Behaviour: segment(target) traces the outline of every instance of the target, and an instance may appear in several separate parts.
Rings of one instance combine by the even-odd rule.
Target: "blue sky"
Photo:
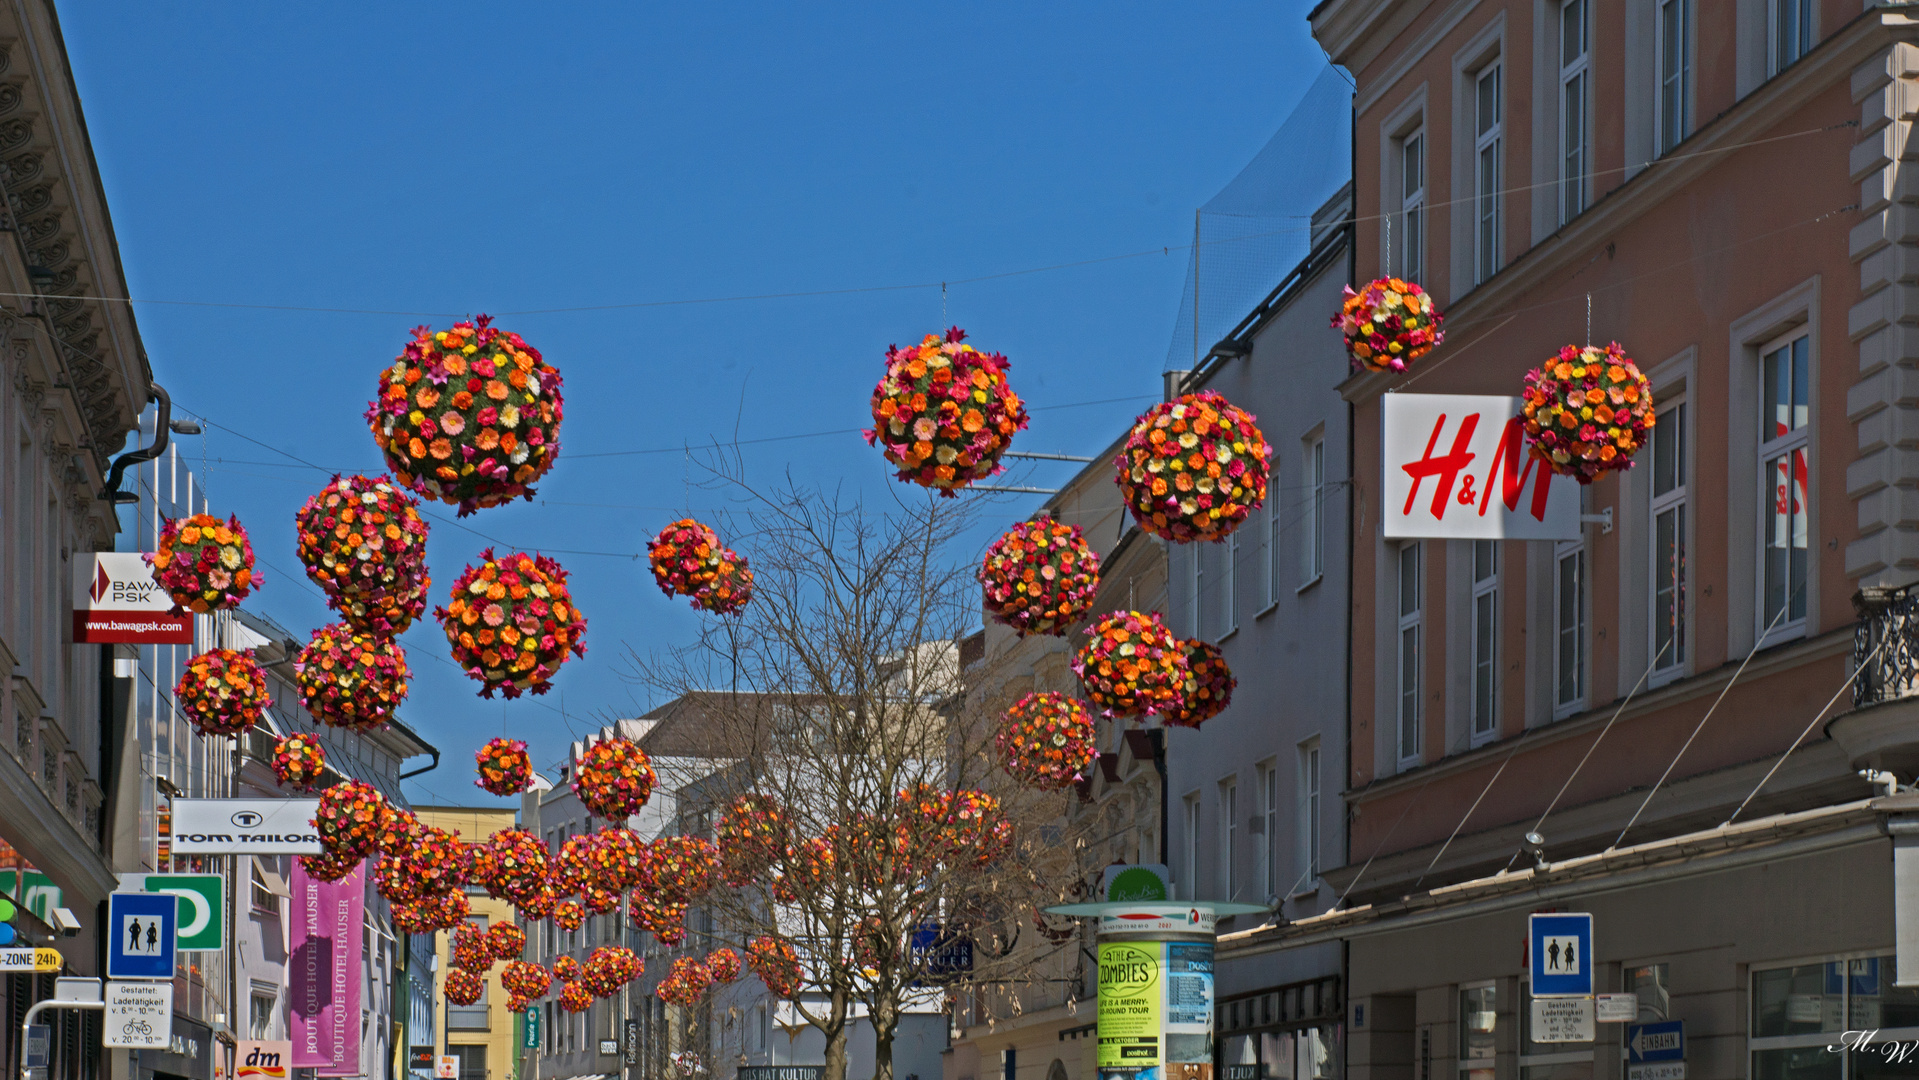
[[[1092,454],[1155,397],[1179,300],[1194,213],[1261,148],[1325,63],[1307,31],[1305,0],[1254,3],[563,5],[62,5],[63,27],[148,353],[179,409],[219,424],[180,446],[203,472],[216,511],[241,515],[268,573],[254,606],[300,634],[332,620],[293,558],[293,512],[335,470],[379,473],[382,461],[360,417],[378,376],[416,326],[489,311],[541,349],[567,380],[563,453],[533,502],[483,512],[461,524],[519,550],[608,552],[559,555],[589,622],[587,657],[567,664],[549,695],[507,703],[479,699],[430,620],[405,635],[416,679],[403,716],[446,754],[441,769],[407,788],[414,801],[489,802],[471,782],[473,750],[503,731],[533,743],[536,763],[558,759],[571,735],[650,705],[618,676],[627,645],[644,652],[691,637],[697,614],[658,593],[636,552],[670,518],[713,507],[675,447],[863,427],[886,347],[941,328],[941,289],[886,287],[965,279],[1169,247],[1171,252],[949,286],[946,319],[1011,360],[1014,385],[1037,410],[1019,450]],[[745,446],[749,472],[876,492],[892,482],[881,458],[853,433]],[[428,548],[436,599],[488,540],[436,521]],[[878,291],[712,303],[610,306],[854,289]],[[1042,496],[1003,497],[1006,520],[1026,515]],[[1071,465],[1022,477],[1043,487]]]

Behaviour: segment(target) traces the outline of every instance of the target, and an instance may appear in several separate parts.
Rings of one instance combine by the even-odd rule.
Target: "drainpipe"
[[[429,772],[437,768],[440,763],[441,752],[437,748],[429,751],[432,759],[429,764],[421,768],[399,774],[397,780],[402,780]]]
[[[175,427],[171,419],[171,404],[169,395],[159,383],[153,381],[148,387],[150,395],[157,404],[154,440],[151,445],[121,455],[112,462],[101,498],[115,504],[138,503],[137,493],[119,491],[124,472],[129,467],[153,460],[165,451]],[[182,435],[198,433],[198,425],[183,421],[180,426]]]

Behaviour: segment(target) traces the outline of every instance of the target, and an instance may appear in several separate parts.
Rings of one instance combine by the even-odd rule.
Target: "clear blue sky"
[[[302,635],[331,618],[293,558],[292,513],[328,476],[285,455],[333,470],[381,472],[381,459],[360,417],[378,375],[421,321],[442,327],[460,315],[951,281],[1186,243],[1195,211],[1259,150],[1325,63],[1305,26],[1306,0],[1246,3],[563,5],[62,4],[65,34],[134,298],[234,306],[140,303],[136,315],[156,373],[180,407],[284,452],[215,428],[180,447],[204,469],[215,511],[241,515],[268,573],[253,606]],[[561,456],[533,503],[485,511],[463,523],[519,550],[578,549],[615,555],[560,555],[590,622],[587,657],[569,662],[546,697],[481,701],[430,619],[404,636],[417,678],[403,715],[446,754],[441,768],[407,790],[415,801],[489,802],[472,782],[472,751],[502,731],[531,741],[538,764],[558,759],[570,734],[649,706],[618,675],[627,644],[643,652],[692,636],[696,613],[658,593],[637,553],[670,517],[712,506],[677,454],[584,456],[731,439],[791,435],[863,427],[885,347],[941,328],[937,288],[500,317],[563,371],[568,401]],[[951,286],[947,319],[1011,359],[1014,384],[1038,410],[1018,449],[1095,453],[1156,395],[1187,261],[1177,246],[1171,253]],[[748,469],[767,481],[789,466],[804,480],[876,492],[892,481],[877,452],[847,434],[746,447]],[[487,540],[436,522],[429,546],[435,600]],[[1041,496],[1006,497],[1006,520],[1026,515]],[[1045,487],[1072,465],[1024,478]]]

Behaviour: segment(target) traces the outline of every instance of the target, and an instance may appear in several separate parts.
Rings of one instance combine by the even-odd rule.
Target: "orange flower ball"
[[[1188,671],[1180,706],[1163,714],[1162,718],[1167,725],[1195,728],[1227,707],[1237,682],[1219,649],[1210,643],[1192,638],[1181,643],[1185,653]]]
[[[720,614],[735,614],[750,601],[753,577],[745,559],[721,544],[713,529],[691,519],[683,519],[669,524],[648,544],[649,565],[661,590],[669,596],[679,595],[691,597],[693,606]]]
[[[1015,525],[988,549],[978,575],[984,589],[986,609],[994,619],[1015,629],[1020,635],[1035,634],[1065,635],[1069,626],[1089,610],[1098,587],[1100,562],[1079,528],[1043,517]]]
[[[153,578],[174,602],[172,614],[205,613],[236,607],[258,583],[254,568],[254,555],[247,532],[233,516],[224,523],[210,514],[196,514],[184,519],[167,519],[162,527],[155,551],[144,556],[153,571]]]
[[[1009,774],[1027,784],[1044,789],[1059,789],[1071,786],[1090,769],[1097,756],[1097,734],[1092,713],[1079,701],[1057,692],[1028,693],[1005,712],[995,741],[1000,763]]]
[[[320,722],[355,730],[370,730],[391,724],[399,706],[408,696],[410,672],[403,648],[391,638],[362,633],[342,622],[317,629],[296,659],[296,684],[305,708]]]
[[[174,691],[175,700],[190,723],[203,735],[237,735],[249,730],[258,723],[271,699],[264,674],[249,652],[215,649],[194,657],[189,661]]]
[[[1173,542],[1220,541],[1238,527],[1267,497],[1270,449],[1251,414],[1232,405],[1216,391],[1203,391],[1154,406],[1139,418],[1116,462],[1117,480],[1130,511],[1143,530]]]
[[[526,691],[542,695],[569,654],[584,655],[585,618],[573,603],[566,585],[568,573],[555,561],[539,556],[512,554],[496,559],[492,549],[487,549],[479,566],[468,566],[454,584],[448,606],[436,610],[450,644],[453,657],[482,687],[481,696],[490,698],[497,689],[510,699]]]
[[[1109,614],[1085,631],[1089,640],[1075,656],[1073,664],[1090,701],[1110,717],[1162,714],[1178,709],[1187,675],[1185,654],[1180,641],[1161,621],[1158,615],[1128,611]]]
[[[403,633],[423,609],[430,581],[423,552],[429,528],[416,510],[417,501],[385,478],[373,479],[358,475],[343,478],[336,475],[320,492],[309,499],[296,516],[298,555],[309,577],[326,592],[327,602],[347,623],[360,631],[390,637]]]
[[[870,445],[880,445],[887,460],[898,468],[897,479],[936,489],[949,498],[970,484],[1001,472],[1000,460],[1016,432],[1029,425],[1026,409],[1005,378],[1009,363],[1002,354],[987,354],[962,343],[966,334],[955,326],[943,338],[928,334],[919,346],[888,347],[886,373],[874,390],[871,402],[874,428],[864,433]]]
[[[638,744],[624,738],[611,738],[592,743],[580,757],[575,769],[574,790],[591,814],[603,818],[622,821],[645,805],[655,787],[656,777],[647,755]]]
[[[1564,346],[1557,357],[1526,374],[1524,392],[1524,427],[1533,456],[1557,473],[1573,477],[1585,486],[1608,471],[1631,469],[1633,456],[1647,440],[1656,420],[1650,383],[1616,342],[1603,348]]]

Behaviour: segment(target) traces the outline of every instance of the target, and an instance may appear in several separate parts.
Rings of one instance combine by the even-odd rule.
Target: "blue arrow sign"
[[[110,895],[108,924],[105,931],[108,937],[108,978],[145,979],[170,979],[174,976],[178,897],[172,894],[116,893]]]
[[[1634,1063],[1685,1060],[1683,1020],[1638,1025],[1629,1025],[1626,1030],[1625,1039],[1630,1061]]]
[[[1592,915],[1581,914],[1531,914],[1529,927],[1531,980],[1532,997],[1588,996],[1593,994]]]

